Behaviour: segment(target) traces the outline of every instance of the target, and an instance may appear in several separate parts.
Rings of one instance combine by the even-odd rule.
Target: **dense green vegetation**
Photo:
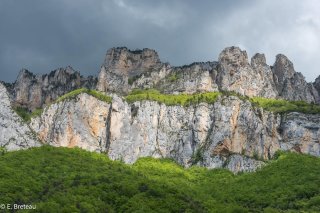
[[[219,92],[211,92],[195,94],[189,95],[191,94],[180,94],[176,95],[170,94],[163,94],[158,91],[153,89],[143,90],[136,89],[126,97],[126,101],[130,103],[137,101],[145,100],[149,100],[156,101],[160,103],[163,103],[169,106],[173,105],[177,105],[188,106],[200,103],[202,102],[213,103],[216,101],[220,94]]]
[[[256,107],[260,107],[266,110],[278,113],[291,112],[300,112],[308,114],[320,114],[320,106],[315,104],[310,104],[304,101],[289,101],[281,99],[274,99],[258,97],[249,98],[248,96],[243,96],[232,91],[212,92],[193,94],[181,94],[177,95],[169,94],[163,94],[158,91],[159,90],[151,89],[144,90],[136,89],[127,96],[126,100],[130,103],[137,101],[148,100],[156,101],[168,105],[177,105],[188,106],[200,103],[200,102],[213,103],[216,101],[219,96],[235,96],[244,101],[249,101]],[[175,79],[175,76],[172,77]]]
[[[32,117],[36,117],[41,115],[43,111],[44,110],[40,108],[36,109],[32,112],[26,108],[22,107],[15,107],[14,110],[25,122],[30,122]]]
[[[265,110],[272,111],[277,113],[288,112],[300,112],[310,114],[316,114],[320,113],[320,105],[310,104],[303,101],[289,101],[281,99],[271,99],[259,97],[254,97],[249,100],[256,106],[264,108]]]
[[[66,100],[66,99],[70,99],[74,98],[78,95],[82,93],[85,93],[90,95],[102,101],[109,103],[111,103],[112,99],[112,98],[98,91],[94,90],[92,90],[84,88],[79,88],[81,89],[74,90],[64,95],[63,95],[56,100],[56,102],[60,102]]]
[[[158,160],[150,158],[142,158],[133,165],[126,165],[117,161],[112,161],[102,154],[92,153],[79,149],[57,148],[45,146],[38,148],[33,148],[28,150],[5,153],[0,156],[0,203],[33,204],[37,206],[37,212],[250,212],[277,212],[281,211],[300,212],[320,212],[320,158],[290,153],[280,153],[277,159],[257,172],[235,175],[228,171],[219,169],[212,170],[196,167],[185,169],[167,159]]]

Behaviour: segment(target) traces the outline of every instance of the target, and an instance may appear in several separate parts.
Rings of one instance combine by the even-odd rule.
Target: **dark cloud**
[[[0,5],[0,80],[13,81],[21,68],[27,68],[34,73],[46,73],[59,67],[70,65],[85,75],[97,75],[107,49],[116,46],[126,46],[132,49],[148,47],[157,50],[162,60],[167,61],[174,65],[180,65],[200,61],[216,60],[220,51],[227,46],[235,45],[247,50],[250,56],[257,52],[264,52],[267,56],[268,62],[272,64],[277,53],[284,53],[294,62],[297,71],[302,72],[310,82],[319,74],[318,68],[320,64],[319,55],[320,44],[319,33],[320,26],[319,3],[315,0],[303,1],[293,0],[275,1],[255,1],[251,0],[233,1],[209,1],[175,0],[177,1],[139,0],[135,1],[123,0],[108,1],[98,0],[87,1],[83,0],[35,0],[31,1],[19,0],[1,0]]]

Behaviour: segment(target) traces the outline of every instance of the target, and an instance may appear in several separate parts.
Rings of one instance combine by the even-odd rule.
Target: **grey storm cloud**
[[[126,46],[131,49],[140,49],[146,47],[154,49],[159,53],[161,60],[176,65],[190,64],[195,61],[216,61],[221,50],[228,46],[237,46],[246,50],[251,57],[255,52],[265,53],[269,64],[273,64],[276,54],[283,53],[294,63],[296,70],[303,73],[308,81],[313,81],[320,73],[319,69],[320,65],[320,2],[316,0],[264,0],[258,1],[248,0],[230,1],[206,0],[202,1],[182,0],[109,0],[67,0],[0,0],[0,79],[9,82],[13,82],[21,68],[26,68],[35,73],[46,73],[57,68],[70,65],[85,75],[97,75],[107,49],[118,46]]]

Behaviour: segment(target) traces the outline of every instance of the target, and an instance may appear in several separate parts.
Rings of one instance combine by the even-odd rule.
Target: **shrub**
[[[37,117],[41,115],[43,111],[43,109],[42,108],[38,108],[36,109],[32,112],[31,113],[30,117],[31,115],[31,119],[33,117]]]
[[[126,101],[130,103],[132,103],[138,101],[147,100],[156,101],[160,103],[163,103],[169,106],[176,105],[188,106],[198,104],[202,102],[210,103],[211,104],[215,102],[220,95],[220,93],[218,92],[211,92],[195,94],[189,95],[191,94],[181,94],[177,95],[169,94],[163,94],[158,91],[154,89],[142,90],[138,89],[133,91],[126,97]]]
[[[271,99],[259,97],[252,97],[254,98],[250,98],[250,100],[254,106],[257,106],[262,108],[268,111],[277,112],[275,113],[295,112],[299,112],[309,114],[319,114],[320,112],[320,105],[310,104],[303,101],[289,101],[281,99]]]
[[[178,78],[179,78],[177,73],[173,73],[168,76],[168,80],[171,82],[174,82],[178,80]]]
[[[23,120],[23,121],[28,122],[31,120],[31,114],[30,116],[31,112],[26,108],[22,107],[15,107],[14,110]]]
[[[0,146],[0,156],[6,154],[7,152],[7,148],[5,147]]]
[[[82,88],[70,92],[58,98],[55,102],[57,103],[68,99],[72,99],[79,95],[79,94],[84,93],[85,93],[94,97],[102,101],[109,103],[113,100],[112,99],[111,97],[104,94],[98,91],[94,90],[86,89],[87,88]]]

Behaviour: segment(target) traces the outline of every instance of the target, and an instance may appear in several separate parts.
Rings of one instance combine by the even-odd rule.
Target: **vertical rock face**
[[[30,129],[27,124],[23,123],[22,119],[13,111],[10,104],[10,100],[6,89],[4,85],[0,82],[0,147],[3,147],[9,151],[23,149],[41,145],[36,136]]]
[[[45,110],[41,117],[34,118],[31,123],[31,127],[36,131],[41,139],[49,144],[54,146],[73,147],[81,147],[90,151],[104,152],[107,148],[108,122],[110,105],[86,94],[81,94],[72,100],[69,100],[54,104]]]
[[[281,144],[283,150],[294,150],[299,153],[307,153],[316,156],[320,156],[320,115],[308,115],[300,113],[289,113],[288,115],[284,115],[282,121],[280,129],[281,130],[283,141],[286,143]]]
[[[99,74],[98,80],[97,89],[101,91],[115,92],[125,94],[136,88],[155,88],[165,93],[190,93],[214,91],[233,91],[250,97],[259,96],[269,98],[281,98],[289,100],[301,100],[316,103],[320,103],[319,91],[315,88],[315,84],[307,83],[301,73],[295,72],[293,65],[286,56],[279,54],[273,67],[266,64],[266,60],[264,54],[257,53],[251,59],[251,63],[248,62],[248,57],[246,52],[237,47],[227,47],[220,53],[218,62],[194,63],[188,66],[176,67],[170,67],[170,65],[161,63],[157,54],[154,50],[146,49],[135,51],[128,50],[127,48],[113,48],[108,51],[103,65]]]
[[[263,96],[268,98],[272,98],[277,96],[277,92],[274,90],[272,78],[272,73],[269,67],[265,62],[265,58],[263,54],[256,54],[252,59],[252,67],[248,62],[248,57],[246,51],[242,51],[237,47],[230,47],[225,49],[220,53],[219,58],[219,65],[217,70],[216,79],[217,84],[220,90],[230,91],[234,91],[243,95],[246,95],[250,97],[255,96]]]
[[[123,74],[125,73],[131,75],[135,75],[150,69],[160,64],[161,63],[158,55],[156,51],[151,49],[146,48],[142,50],[132,51],[125,48],[113,48],[108,51],[104,62],[104,66],[110,69],[114,70],[115,73],[119,74]]]
[[[154,50],[147,49],[132,51],[125,48],[113,48],[108,51],[98,78],[90,77],[84,78],[70,67],[56,70],[47,75],[37,76],[26,70],[21,71],[16,82],[12,85],[6,85],[12,94],[14,105],[24,106],[31,110],[51,102],[67,92],[81,87],[96,88],[101,91],[113,93],[113,100],[111,104],[99,100],[87,94],[80,94],[74,98],[47,106],[41,116],[33,119],[30,125],[42,140],[54,146],[79,147],[92,151],[105,152],[112,159],[122,160],[127,163],[133,163],[140,157],[150,156],[171,158],[185,166],[198,165],[210,168],[227,168],[234,172],[245,171],[253,171],[264,164],[262,160],[271,159],[277,150],[288,150],[320,156],[320,115],[309,115],[298,113],[276,114],[252,106],[251,102],[234,96],[221,96],[214,104],[200,103],[190,107],[176,106],[168,106],[152,101],[138,101],[129,105],[121,95],[126,94],[136,88],[154,88],[166,93],[192,93],[215,91],[233,91],[250,97],[259,96],[269,98],[281,98],[289,100],[302,100],[319,104],[320,76],[313,84],[307,83],[301,73],[295,72],[293,65],[284,55],[278,55],[273,67],[267,66],[265,55],[256,53],[249,64],[247,53],[236,47],[229,47],[222,51],[217,62],[194,63],[186,66],[174,67],[160,62],[158,55]],[[27,125],[22,123],[20,118],[12,111],[7,91],[0,82],[0,116],[1,145],[11,150],[38,145]]]
[[[320,115],[306,115],[299,113],[290,113],[286,115],[275,114],[258,109],[253,108],[250,102],[241,100],[236,97],[222,97],[214,104],[201,103],[195,106],[186,107],[178,106],[169,106],[150,101],[142,101],[129,104],[116,95],[111,105],[100,101],[86,94],[81,94],[75,99],[55,104],[46,109],[41,117],[32,120],[31,126],[38,134],[41,139],[46,140],[50,145],[71,147],[78,146],[93,151],[106,152],[111,159],[122,160],[127,163],[133,163],[140,157],[150,156],[159,158],[164,157],[170,158],[187,167],[194,164],[211,168],[218,168],[225,167],[235,172],[244,171],[253,171],[262,165],[261,159],[270,159],[277,150],[288,150],[320,156],[319,148],[320,128]]]
[[[119,98],[113,100],[110,127],[110,143],[108,154],[112,159],[121,159],[128,163],[132,163],[140,157],[147,156],[173,158],[179,163],[185,166],[196,164],[210,168],[226,167],[234,171],[252,171],[264,164],[258,160],[252,159],[270,159],[278,149],[296,151],[296,147],[309,147],[301,148],[301,152],[319,156],[319,133],[318,128],[320,115],[306,116],[300,113],[298,115],[290,114],[286,117],[268,112],[264,112],[260,109],[254,109],[249,102],[242,101],[235,97],[228,97],[217,101],[213,106],[203,103],[194,107],[168,106],[148,101],[136,102],[130,106]],[[292,128],[288,124],[295,123],[296,128],[301,131],[294,134],[286,132]],[[307,140],[306,135],[311,135],[312,140]]]
[[[217,63],[213,62],[206,62],[204,63],[195,63],[188,65],[180,67],[175,67],[163,78],[159,82],[156,86],[158,89],[166,93],[186,93],[191,94],[199,92],[207,92],[218,91],[218,86],[213,80],[214,70],[216,69]]]
[[[314,87],[317,91],[320,96],[320,74],[316,79],[314,83],[313,84]]]
[[[97,88],[98,90],[106,92],[106,91],[127,93],[129,90],[129,86],[128,82],[129,78],[132,78],[146,72],[151,71],[154,69],[159,70],[162,66],[158,55],[155,51],[150,49],[146,49],[134,51],[129,50],[126,48],[113,48],[107,51],[106,58],[99,74]]]
[[[319,103],[319,97],[318,93],[312,84],[306,82],[304,77],[301,73],[295,72],[293,64],[286,56],[280,54],[276,56],[276,61],[274,65],[272,70],[274,74],[274,81],[280,97],[289,100],[294,100],[298,101],[303,100],[308,102]]]
[[[21,70],[15,83],[13,87],[13,98],[15,105],[22,106],[27,108],[31,110],[41,107],[45,104],[49,103],[66,93],[71,91],[82,87],[95,88],[96,84],[96,80],[92,77],[85,78],[81,77],[79,72],[75,72],[70,66],[66,68],[61,68],[51,72],[50,74],[46,74],[41,76],[37,76],[25,69]]]

